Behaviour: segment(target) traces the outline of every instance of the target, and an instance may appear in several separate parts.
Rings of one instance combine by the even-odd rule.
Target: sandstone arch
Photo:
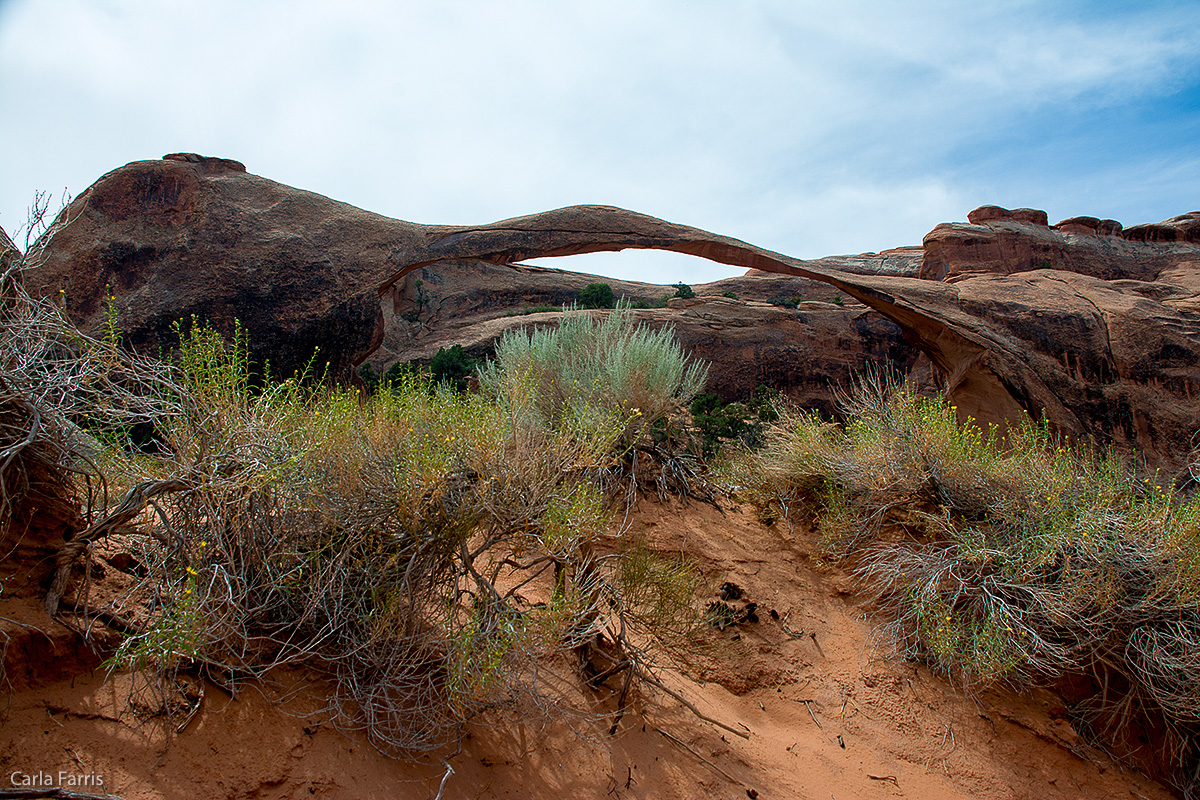
[[[194,313],[221,326],[241,319],[260,355],[285,374],[302,365],[317,346],[335,372],[347,372],[380,344],[380,295],[417,268],[446,262],[473,261],[504,265],[528,259],[635,248],[672,250],[721,263],[828,283],[899,325],[908,341],[928,355],[946,377],[945,389],[963,414],[1000,422],[1025,412],[1045,416],[1063,431],[1139,447],[1151,462],[1173,470],[1182,465],[1200,410],[1200,314],[1195,303],[1200,280],[1200,247],[1190,262],[1172,255],[1169,270],[1156,266],[1155,288],[1053,269],[1028,270],[1017,274],[957,274],[953,282],[849,273],[770,251],[735,239],[610,206],[575,206],[478,226],[425,225],[391,219],[244,172],[238,162],[177,154],[164,160],[135,162],[105,175],[67,207],[51,234],[39,242],[24,279],[33,292],[49,295],[65,289],[69,314],[85,329],[95,329],[105,317],[103,298],[110,287],[117,296],[121,323],[136,346],[153,350],[171,344],[170,323]],[[986,226],[971,226],[973,236],[988,233]]]

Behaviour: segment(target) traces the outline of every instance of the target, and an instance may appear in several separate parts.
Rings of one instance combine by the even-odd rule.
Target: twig
[[[86,769],[82,761],[77,752],[70,748],[63,748],[69,754],[79,767],[82,770]]]
[[[693,704],[681,695],[667,687],[658,679],[644,670],[642,677],[681,703],[699,718],[722,729],[748,740],[750,735],[704,714]]]
[[[182,733],[188,726],[200,710],[204,703],[205,699],[205,693],[203,683],[201,683],[199,687],[200,694],[196,701],[192,706],[187,715],[176,728],[176,733]]]
[[[800,700],[804,704],[815,724],[816,724],[819,730],[824,728],[816,717],[811,707],[811,700]]]
[[[673,735],[651,724],[651,728],[675,744],[681,747],[734,784],[745,785],[742,781],[734,777],[714,763],[700,754],[694,749]]]
[[[617,711],[615,715],[608,734],[612,736],[616,734],[621,720],[626,710],[628,692],[631,687],[632,681],[634,674],[634,670],[630,667],[626,673],[625,679],[619,696],[617,702]]]
[[[789,638],[789,639],[794,640],[802,638],[803,634],[803,630],[797,631],[792,630],[788,625],[788,621],[791,612],[790,610],[784,614],[784,615],[780,622],[782,629]]]
[[[439,785],[439,791],[433,800],[442,800],[447,781],[455,772],[449,760],[462,753],[462,744],[461,727],[458,739],[458,745],[454,753],[442,759],[441,762],[445,769],[445,771]]]
[[[65,594],[74,562],[92,542],[127,525],[142,512],[153,497],[160,494],[177,491],[187,487],[190,483],[180,478],[158,481],[146,481],[131,488],[112,514],[85,530],[62,547],[56,557],[56,570],[54,580],[44,602],[48,616],[56,616],[61,598]]]

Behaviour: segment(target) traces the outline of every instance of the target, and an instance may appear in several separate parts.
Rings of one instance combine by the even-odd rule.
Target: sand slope
[[[1171,795],[1153,781],[1122,769],[1082,743],[1067,721],[1063,703],[1046,691],[1022,698],[998,689],[970,699],[915,664],[897,663],[871,648],[871,626],[846,574],[819,566],[811,541],[781,524],[767,528],[748,508],[642,503],[631,528],[665,551],[684,552],[698,561],[713,587],[733,580],[759,608],[760,622],[705,633],[710,647],[663,671],[663,680],[712,717],[750,733],[746,740],[701,721],[662,692],[641,691],[615,737],[588,720],[519,723],[497,713],[472,724],[459,754],[443,753],[454,772],[445,781],[444,798],[837,798],[1165,798]],[[385,758],[357,734],[342,732],[319,712],[318,685],[300,673],[280,674],[275,686],[243,690],[235,699],[213,684],[192,687],[192,697],[204,699],[190,719],[186,707],[177,708],[173,726],[188,720],[168,746],[161,717],[140,723],[138,697],[128,674],[107,681],[97,669],[36,688],[10,692],[0,725],[0,788],[9,788],[13,772],[102,776],[105,791],[127,798],[433,798],[446,772],[436,756],[414,764]],[[49,631],[57,624],[37,617],[32,600],[0,601],[0,614]],[[57,657],[72,663],[71,638],[56,638]],[[596,696],[596,709],[612,707]]]

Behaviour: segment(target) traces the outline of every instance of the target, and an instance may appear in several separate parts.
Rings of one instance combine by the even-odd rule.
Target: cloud
[[[1180,2],[1131,7],[1076,3],[851,2],[834,4],[785,0],[614,0],[601,4],[541,0],[416,2],[281,0],[196,2],[9,0],[0,6],[0,100],[8,112],[0,120],[5,179],[0,189],[0,226],[14,228],[35,188],[82,190],[104,172],[128,161],[184,149],[235,158],[256,173],[388,215],[425,222],[480,223],[577,203],[617,204],[805,257],[915,243],[938,221],[963,217],[972,206],[1023,193],[1079,207],[1095,201],[1092,165],[1082,156],[1088,137],[1121,111],[1105,150],[1107,160],[1125,161],[1126,176],[1185,159],[1195,110],[1181,100],[1200,83],[1200,6]],[[672,255],[658,267],[638,266],[635,273],[665,283],[679,278]],[[1184,209],[1154,207],[1134,184],[1122,194],[1141,197],[1137,211],[1162,218]],[[1148,124],[1170,134],[1132,144]],[[1162,189],[1172,173],[1160,169],[1145,180]]]

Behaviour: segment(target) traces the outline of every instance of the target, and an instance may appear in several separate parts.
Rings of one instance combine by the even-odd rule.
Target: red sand
[[[713,586],[733,580],[759,605],[760,622],[712,632],[713,647],[685,668],[663,670],[664,680],[713,718],[750,732],[748,741],[703,722],[666,695],[644,687],[614,738],[593,724],[583,726],[583,739],[567,723],[521,724],[499,717],[476,720],[460,752],[447,760],[454,771],[445,782],[444,798],[815,798],[1169,798],[1161,785],[1112,763],[1082,743],[1063,717],[1062,702],[1046,691],[1020,697],[999,689],[970,699],[924,668],[872,652],[869,623],[844,573],[814,567],[812,546],[782,525],[764,527],[749,510],[645,503],[633,523],[660,549],[684,552],[697,560]],[[281,676],[275,688],[247,689],[235,699],[213,684],[204,684],[201,708],[167,746],[161,721],[138,722],[128,674],[106,681],[101,670],[85,672],[29,690],[16,681],[0,720],[0,788],[9,789],[13,775],[100,776],[104,787],[77,785],[79,791],[109,792],[124,798],[434,798],[446,771],[436,756],[415,764],[384,758],[359,735],[341,733],[327,719],[306,716],[319,707],[314,685],[297,672]],[[0,616],[33,624],[53,635],[63,675],[80,668],[71,640],[29,600],[0,599]],[[787,616],[794,639],[768,613]]]

